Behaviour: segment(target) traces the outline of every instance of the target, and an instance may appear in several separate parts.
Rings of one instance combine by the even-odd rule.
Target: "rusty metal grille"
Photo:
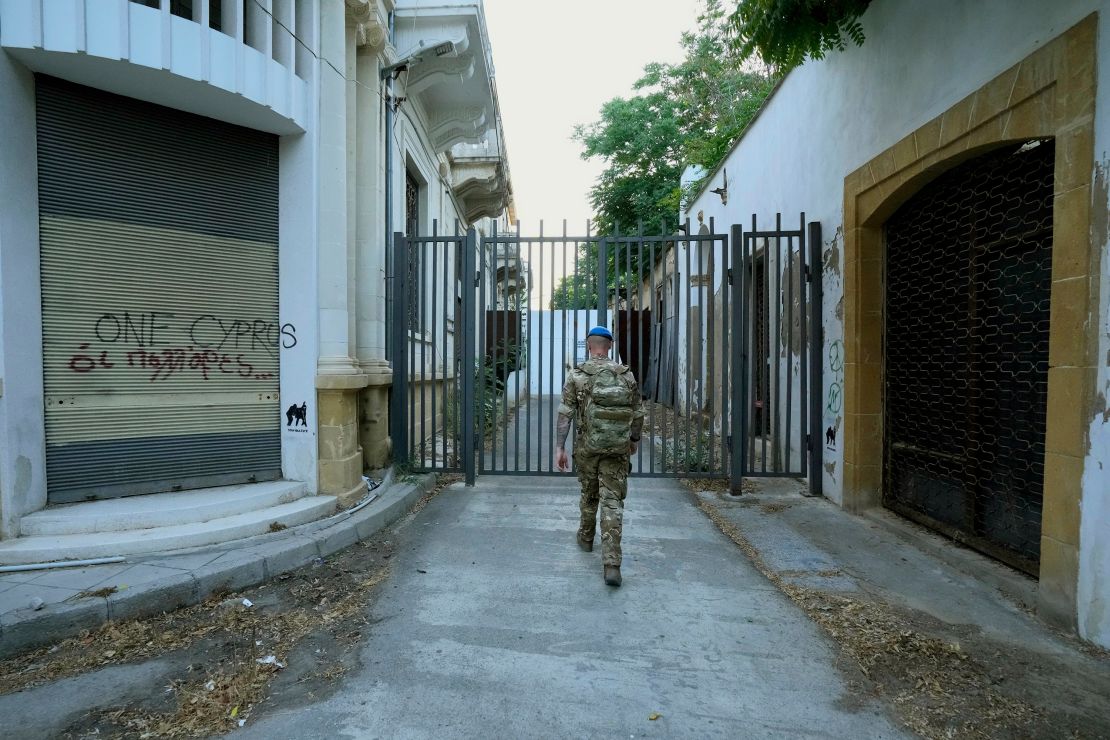
[[[1048,140],[989,153],[944,174],[903,205],[887,222],[885,344],[884,503],[892,509],[1034,575],[1039,562],[1047,395],[1054,147]]]

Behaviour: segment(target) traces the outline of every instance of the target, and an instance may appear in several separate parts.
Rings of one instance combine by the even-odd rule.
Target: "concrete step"
[[[0,565],[16,565],[55,561],[144,554],[211,545],[266,533],[274,522],[290,527],[316,520],[335,512],[337,499],[332,496],[313,496],[274,506],[206,521],[142,529],[62,535],[26,536],[0,542]]]
[[[144,529],[204,522],[254,511],[296,501],[307,494],[304,483],[287,481],[271,481],[260,483],[228,486],[181,492],[155,494],[86,502],[50,507],[21,518],[21,531],[22,536],[53,536]]]

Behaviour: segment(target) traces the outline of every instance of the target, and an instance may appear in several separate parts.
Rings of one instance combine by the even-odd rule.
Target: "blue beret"
[[[609,329],[603,326],[595,326],[588,331],[587,338],[594,336],[601,336],[611,341],[613,340],[613,336]]]

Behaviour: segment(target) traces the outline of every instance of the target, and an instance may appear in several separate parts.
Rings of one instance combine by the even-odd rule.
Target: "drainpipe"
[[[386,81],[385,112],[385,230],[384,247],[386,251],[386,263],[388,267],[386,286],[386,320],[387,332],[395,331],[393,318],[395,314],[392,298],[393,281],[396,277],[393,265],[393,225],[392,221],[393,193],[394,122],[394,105],[393,101],[394,83],[394,75],[389,75]],[[394,11],[388,13],[388,42],[391,48],[394,44]],[[385,348],[386,359],[390,360],[392,341],[387,340]]]

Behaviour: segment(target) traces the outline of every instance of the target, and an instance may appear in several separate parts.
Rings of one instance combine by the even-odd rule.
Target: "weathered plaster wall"
[[[1092,245],[1099,258],[1099,314],[1091,318],[1091,323],[1099,327],[1097,387],[1089,434],[1089,452],[1084,464],[1081,506],[1079,571],[1077,588],[1078,628],[1081,635],[1104,646],[1110,646],[1110,8],[1106,8],[1100,19],[1097,78],[1099,85],[1095,109],[1095,164],[1092,192]]]
[[[4,383],[0,396],[0,539],[18,535],[19,516],[45,507],[46,496],[40,292],[39,287],[39,250],[36,147],[34,82],[31,73],[0,50],[0,91],[4,91],[0,107],[0,382]]]
[[[874,4],[864,18],[867,43],[794,70],[689,209],[715,218],[721,231],[732,223],[748,224],[754,212],[764,224],[778,212],[791,219],[801,210],[822,223],[824,242],[824,428],[831,428],[838,439],[825,447],[825,494],[838,503],[843,502],[843,455],[839,435],[843,419],[844,303],[843,209],[844,177],[1092,13],[1099,11],[1098,91],[1095,118],[1096,187],[1092,188],[1096,258],[1101,259],[1099,315],[1090,317],[1090,327],[1099,326],[1098,401],[1090,412],[1089,452],[1084,465],[1077,615],[1081,635],[1110,646],[1110,454],[1110,299],[1110,273],[1106,217],[1110,153],[1110,84],[1106,83],[1110,60],[1110,9],[1101,0],[1061,0],[1050,4],[1034,0],[945,0],[931,4],[895,0]],[[728,205],[707,190],[723,185],[725,169],[728,176]]]
[[[748,225],[754,212],[762,224],[771,223],[777,211],[791,224],[800,210],[823,225],[825,266],[823,427],[838,430],[842,420],[842,254],[839,230],[843,223],[843,180],[847,174],[1083,18],[1103,4],[1095,0],[1064,0],[1054,3],[1050,14],[1040,0],[950,0],[925,4],[904,0],[874,4],[863,20],[868,37],[865,44],[803,66],[791,73],[732,153],[711,177],[706,191],[690,205],[690,215],[703,211],[707,222],[713,216],[720,231],[735,223]],[[838,503],[842,500],[840,474],[844,455],[838,441],[825,449],[825,494]],[[728,204],[707,190],[724,185],[724,170],[728,176]]]

